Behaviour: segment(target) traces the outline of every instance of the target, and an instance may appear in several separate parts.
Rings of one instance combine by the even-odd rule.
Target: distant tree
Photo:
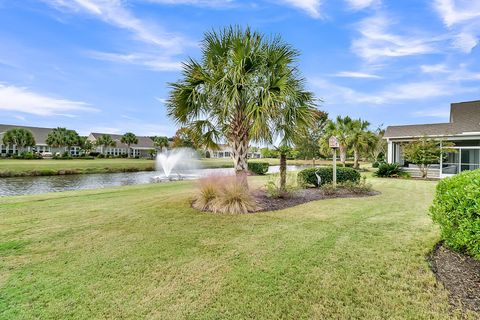
[[[89,138],[85,136],[80,136],[78,140],[78,145],[83,153],[86,154],[90,153],[94,148],[94,145],[91,140],[87,139]]]
[[[430,165],[439,163],[443,152],[450,153],[456,152],[456,150],[451,148],[455,145],[449,142],[443,142],[443,151],[441,147],[440,148],[441,141],[430,139],[425,137],[403,144],[403,153],[406,160],[418,166],[424,179],[428,177],[428,172]]]
[[[14,128],[5,132],[3,136],[2,141],[4,145],[15,145],[17,149],[17,153],[23,152],[25,148],[35,146],[35,141],[32,131],[22,128]]]
[[[193,131],[186,127],[182,127],[176,131],[175,135],[173,138],[172,148],[192,148],[196,149],[197,145],[196,145],[194,136]]]
[[[369,141],[369,150],[368,157],[374,162],[376,162],[382,160],[387,151],[387,142],[383,137],[385,133],[385,130],[380,127],[374,132],[371,132],[371,135]]]
[[[260,149],[260,152],[263,158],[277,158],[278,156],[278,152],[274,149],[270,149],[266,147]]]
[[[325,134],[322,139],[321,144],[322,149],[326,152],[330,152],[329,150],[328,141],[330,137],[335,136],[339,144],[340,160],[344,167],[346,163],[347,154],[350,142],[350,137],[352,129],[352,124],[353,120],[348,116],[344,117],[338,116],[335,121],[329,120],[325,128]]]
[[[350,128],[350,133],[347,140],[348,144],[352,148],[354,156],[354,168],[359,169],[359,164],[360,154],[365,151],[368,150],[369,146],[370,133],[368,129],[370,122],[358,119],[352,121]]]
[[[322,111],[318,110],[315,113],[315,120],[312,125],[307,127],[302,130],[295,136],[294,141],[296,151],[298,151],[298,157],[305,159],[312,159],[314,166],[315,164],[315,159],[320,157],[321,155],[319,144],[321,139],[324,134],[324,130],[328,120],[328,114]]]
[[[48,146],[56,148],[64,148],[65,153],[73,146],[78,145],[79,141],[79,137],[78,133],[74,130],[70,130],[60,127],[58,127],[50,131],[48,135],[47,134],[46,142]]]
[[[102,150],[102,154],[105,154],[107,148],[110,147],[114,147],[116,146],[116,142],[114,141],[110,135],[102,135],[97,139],[96,144],[97,146],[101,146]]]
[[[130,158],[131,145],[134,144],[138,144],[138,140],[137,136],[134,133],[128,132],[121,137],[121,143],[123,143],[127,145],[128,153],[128,158]]]
[[[157,136],[152,138],[153,142],[155,147],[160,149],[160,151],[163,151],[164,148],[168,148],[169,144],[169,139],[165,136]]]

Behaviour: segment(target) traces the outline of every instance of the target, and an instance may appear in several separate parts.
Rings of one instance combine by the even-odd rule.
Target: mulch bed
[[[468,256],[457,253],[447,248],[443,243],[439,243],[435,248],[430,258],[431,267],[437,278],[449,292],[452,305],[462,308],[479,312],[480,310],[480,262]]]
[[[266,191],[261,189],[253,191],[252,195],[253,195],[259,207],[259,209],[255,212],[280,210],[312,201],[319,200],[337,198],[351,198],[372,196],[380,194],[378,191],[373,191],[362,193],[354,193],[348,190],[339,188],[334,194],[326,194],[321,190],[313,188],[305,189],[298,190],[283,198],[276,198],[268,197]]]

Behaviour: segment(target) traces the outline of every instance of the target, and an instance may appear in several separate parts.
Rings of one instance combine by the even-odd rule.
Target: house
[[[217,150],[207,150],[207,151],[213,159],[214,158],[231,158],[232,156],[232,148],[226,144],[219,144],[219,149]],[[261,154],[259,151],[249,150],[247,157],[251,159],[254,159],[261,158]]]
[[[30,151],[42,154],[48,152],[53,154],[58,153],[62,153],[66,151],[64,148],[52,148],[46,144],[47,135],[54,129],[50,128],[34,127],[29,126],[11,125],[0,124],[0,155],[4,157],[8,155],[12,155],[17,153],[17,147],[14,145],[3,145],[3,136],[7,131],[12,129],[19,128],[25,129],[31,131],[34,137],[36,145],[33,147],[28,147],[26,151]],[[72,155],[78,155],[80,151],[80,147],[73,147],[69,150]]]
[[[390,163],[398,163],[406,168],[406,170],[415,175],[418,173],[418,168],[412,164],[408,164],[403,157],[402,144],[409,141],[423,137],[454,143],[454,148],[458,152],[452,152],[445,154],[438,164],[431,166],[429,177],[441,178],[453,175],[466,170],[472,170],[480,168],[480,100],[466,102],[452,103],[450,109],[450,120],[446,123],[441,123],[395,126],[391,126],[387,127],[384,137],[388,141],[387,161]]]
[[[99,133],[90,133],[88,139],[95,145],[99,137],[105,135],[109,135],[115,143],[115,146],[111,147],[107,147],[104,151],[102,146],[97,146],[96,152],[103,153],[114,156],[124,155],[128,154],[128,146],[121,142],[122,136],[117,134]],[[152,150],[155,150],[154,142],[150,137],[142,136],[137,136],[138,143],[130,146],[130,155],[134,157],[149,157]]]

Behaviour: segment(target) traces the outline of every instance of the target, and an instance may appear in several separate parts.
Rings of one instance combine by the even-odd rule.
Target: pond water
[[[70,175],[50,176],[22,177],[0,178],[0,196],[9,196],[46,193],[51,192],[57,192],[73,190],[94,189],[138,184],[155,183],[155,178],[161,174],[157,171],[151,171],[149,172],[108,173],[102,174],[88,174]],[[234,174],[233,168],[216,168],[214,169],[205,169],[197,170],[194,174],[186,175],[186,179],[194,179],[202,176],[215,175],[223,175]],[[300,170],[309,166],[287,166],[287,171]],[[279,171],[279,166],[270,166],[268,173],[275,173]]]

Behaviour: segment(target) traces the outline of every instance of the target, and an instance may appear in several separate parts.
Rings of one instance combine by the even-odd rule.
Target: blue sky
[[[267,34],[278,34],[302,52],[299,64],[310,88],[323,102],[319,107],[332,115],[348,115],[368,120],[374,125],[383,125],[448,121],[449,103],[480,99],[480,52],[477,46],[480,35],[480,0],[249,0],[24,0],[20,1],[0,0],[0,123],[55,127],[64,126],[75,129],[83,134],[93,131],[116,133],[131,131],[146,135],[173,135],[176,126],[167,118],[164,101],[168,94],[167,84],[180,78],[180,62],[188,57],[199,57],[199,43],[205,31],[231,24],[248,25]]]

